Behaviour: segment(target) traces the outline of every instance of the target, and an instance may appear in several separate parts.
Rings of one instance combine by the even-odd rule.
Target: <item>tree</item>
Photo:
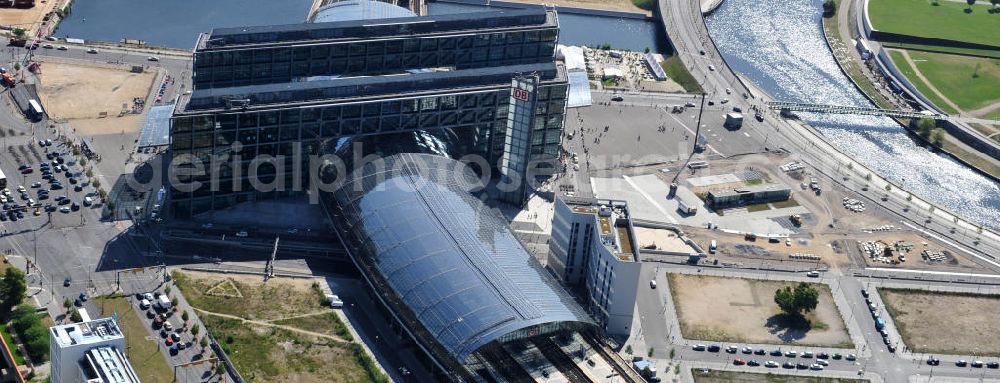
[[[966,0],[967,3],[969,7],[968,8],[969,11],[971,11],[971,7],[975,4],[976,0]]]
[[[70,298],[65,298],[63,303],[63,307],[68,311],[72,306],[72,302],[68,299]]]
[[[5,313],[13,307],[19,304],[24,300],[27,289],[24,273],[18,269],[12,267],[7,269],[0,284],[0,308]]]
[[[835,0],[826,0],[823,4],[823,16],[829,18],[836,14],[837,8],[837,4]]]
[[[70,315],[70,320],[75,323],[83,322],[82,321],[82,317],[79,311],[80,310],[73,309]]]
[[[184,310],[181,316],[182,320],[185,322],[187,322],[189,319],[189,314],[187,310]]]
[[[921,118],[917,123],[917,129],[920,135],[925,139],[929,138],[933,130],[936,126],[936,122],[932,119],[928,118]]]
[[[633,352],[633,350],[631,345],[626,345],[625,351],[627,352],[625,353],[632,354]]]
[[[190,329],[192,335],[197,336],[200,331],[200,328],[198,324],[194,324],[193,326],[192,324],[191,331]]]
[[[206,337],[202,337],[199,342],[199,345],[204,349],[208,347],[208,341]]]
[[[788,286],[776,291],[774,296],[774,300],[781,310],[790,315],[799,316],[815,309],[818,304],[818,291],[805,282],[799,282],[801,283],[793,288]]]
[[[940,129],[934,129],[934,133],[932,139],[931,137],[931,142],[935,143],[934,144],[934,145],[941,146],[944,140],[944,133],[945,132]]]
[[[17,38],[24,38],[26,34],[26,30],[22,28],[14,28],[12,31],[13,35]]]

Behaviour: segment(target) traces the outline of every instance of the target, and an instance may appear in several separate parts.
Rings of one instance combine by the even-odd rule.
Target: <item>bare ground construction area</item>
[[[1000,296],[942,292],[905,289],[879,288],[878,291],[904,342],[914,352],[923,352],[945,354],[1000,356],[1000,335],[991,321],[982,319],[1000,317]]]
[[[55,119],[78,120],[100,119],[100,122],[79,125],[95,131],[85,132],[85,134],[100,134],[121,133],[122,127],[131,132],[139,126],[133,122],[120,124],[109,120],[116,119],[123,108],[123,104],[131,108],[134,98],[147,99],[155,77],[155,72],[134,73],[123,69],[46,61],[42,66],[42,72],[39,77],[38,91],[44,106],[50,117]],[[101,118],[103,112],[107,117]]]
[[[774,292],[786,286],[794,286],[796,282],[775,281],[668,273],[667,275],[682,333],[685,338],[711,341],[786,344],[790,343],[817,346],[851,347],[850,338],[827,285],[812,284],[819,292],[819,303],[816,309],[806,315],[809,324],[803,327],[790,327],[785,324],[780,310],[773,300]]]
[[[261,276],[208,273],[189,271],[174,271],[172,275],[176,284],[243,377],[250,382],[293,382],[308,383],[382,381],[387,378],[353,336],[339,312],[321,304],[323,294],[314,279],[273,278],[265,282]]]
[[[29,35],[33,35],[46,14],[53,11],[57,6],[61,6],[62,1],[50,0],[46,2],[37,1],[35,6],[31,8],[7,8],[9,7],[0,8],[0,25],[8,26],[25,29]]]

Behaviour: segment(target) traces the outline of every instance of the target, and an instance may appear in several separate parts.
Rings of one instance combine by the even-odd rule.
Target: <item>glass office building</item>
[[[309,188],[310,156],[320,155],[324,146],[354,137],[424,131],[457,136],[450,151],[457,157],[477,154],[489,164],[493,176],[510,146],[505,147],[513,77],[529,74],[538,78],[531,129],[516,152],[537,171],[520,178],[530,181],[551,170],[559,155],[567,100],[567,75],[563,66],[553,60],[559,24],[554,10],[541,8],[468,14],[416,17],[395,17],[390,19],[219,29],[201,36],[194,54],[194,91],[178,100],[171,123],[171,186],[168,203],[174,216],[181,218],[250,201],[278,198],[303,193]]]

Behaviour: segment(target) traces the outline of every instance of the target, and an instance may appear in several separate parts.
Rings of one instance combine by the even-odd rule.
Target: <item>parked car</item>
[[[150,307],[151,305],[150,301],[146,300],[147,299],[142,299],[139,304],[140,309],[142,309],[144,310]]]
[[[696,344],[692,346],[692,349],[695,351],[704,351],[706,350],[706,346],[703,344]]]
[[[770,360],[765,363],[765,367],[770,368],[774,368],[778,367],[778,363],[774,362],[776,361],[770,361]]]

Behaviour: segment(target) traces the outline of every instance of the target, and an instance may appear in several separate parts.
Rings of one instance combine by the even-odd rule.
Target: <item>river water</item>
[[[766,1],[750,0],[726,0],[706,21],[714,41],[729,65],[736,71],[744,75],[779,101],[871,107],[870,103],[841,71],[826,44],[821,25],[821,0]],[[864,116],[800,114],[803,118],[829,138],[841,150],[880,174],[904,186],[906,190],[940,204],[963,216],[993,228],[1000,228],[1000,185],[945,155],[932,152],[916,144],[903,128],[888,118]]]
[[[75,0],[69,17],[60,24],[55,36],[117,42],[123,38],[146,40],[149,45],[188,49],[194,46],[198,33],[210,31],[214,28],[259,25],[267,25],[304,22],[313,0],[170,0]],[[560,13],[560,42],[569,45],[599,45],[607,43],[617,48],[641,51],[648,47],[653,51],[669,53],[669,46],[656,23],[647,20],[631,19]],[[485,6],[435,2],[428,5],[429,14],[444,14],[485,11],[491,8]]]
[[[609,17],[558,12],[560,30],[559,39],[559,44],[594,46],[605,44],[610,44],[613,48],[640,51],[648,48],[655,52],[669,53],[669,47],[658,24],[650,20]],[[466,4],[431,2],[428,6],[428,13],[432,15],[474,12],[481,12],[491,9],[487,6]]]
[[[210,32],[213,28],[294,23],[305,22],[312,0],[137,0],[74,0],[70,16],[61,22],[55,36],[117,42],[123,38],[146,40],[149,45],[188,49],[192,49],[200,32]]]

